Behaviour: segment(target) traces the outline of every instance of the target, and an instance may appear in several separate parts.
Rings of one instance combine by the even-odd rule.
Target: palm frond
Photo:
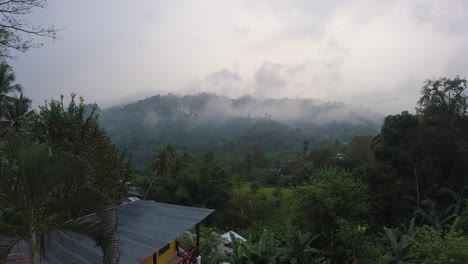
[[[88,237],[94,240],[98,246],[102,249],[103,255],[103,264],[115,264],[119,263],[120,253],[120,243],[116,228],[117,218],[114,210],[109,210],[98,215],[94,215],[89,217],[85,217],[69,221],[63,224],[55,226],[52,230],[60,230],[66,232],[70,232]]]
[[[10,239],[12,238],[8,239],[3,238],[3,240],[0,236],[0,264],[2,264],[6,263],[6,261],[11,251],[21,239],[20,238]]]
[[[6,197],[19,211],[34,212],[34,214],[26,214],[24,221],[28,224],[21,235],[25,237],[33,232],[37,246],[34,250],[41,256],[46,257],[54,252],[47,251],[54,239],[60,239],[60,234],[65,235],[74,233],[86,236],[94,240],[102,250],[104,258],[103,263],[108,264],[118,263],[120,252],[119,241],[116,229],[117,216],[113,210],[106,210],[111,204],[107,198],[97,191],[83,184],[84,180],[92,174],[81,161],[68,155],[53,155],[49,147],[44,145],[26,143],[19,139],[14,139],[3,144],[3,149],[14,162],[8,166],[0,165],[0,189]],[[4,252],[12,250],[8,243],[1,247]],[[93,214],[72,220],[76,216],[92,212]]]

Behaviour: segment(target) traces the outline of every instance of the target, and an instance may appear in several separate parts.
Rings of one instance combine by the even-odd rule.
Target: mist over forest
[[[240,152],[250,144],[261,144],[269,151],[277,153],[291,153],[302,149],[304,140],[309,139],[311,147],[323,146],[336,141],[347,144],[356,136],[377,134],[383,120],[383,116],[371,110],[360,107],[353,107],[337,102],[324,102],[313,98],[279,99],[258,98],[247,96],[234,99],[209,93],[201,93],[194,95],[176,95],[172,94],[152,96],[134,103],[113,107],[99,111],[100,123],[106,130],[113,141],[120,149],[129,149],[138,165],[143,164],[151,159],[151,153],[165,145],[170,144],[182,150],[200,152],[211,150],[226,152]]]

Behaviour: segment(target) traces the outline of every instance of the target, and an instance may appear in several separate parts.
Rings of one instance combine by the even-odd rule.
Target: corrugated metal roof
[[[231,231],[228,232],[220,236],[222,237],[220,237],[224,242],[228,243],[232,243],[231,234],[238,240],[243,243],[247,241],[246,239],[235,232],[231,230]]]
[[[189,207],[140,200],[125,205],[118,208],[118,214],[119,220],[118,229],[122,250],[121,263],[135,263],[135,260],[150,256],[186,231],[201,221],[215,210],[210,209]]]
[[[134,264],[151,256],[160,249],[211,214],[214,210],[210,209],[181,206],[148,201],[140,200],[134,202],[128,203],[121,206],[116,209],[118,214],[118,231],[120,239],[121,252],[120,263],[125,264]],[[74,234],[65,236],[66,240],[63,247],[60,243],[52,252],[53,258],[49,262],[54,263],[102,263],[102,253],[94,241],[84,236]]]

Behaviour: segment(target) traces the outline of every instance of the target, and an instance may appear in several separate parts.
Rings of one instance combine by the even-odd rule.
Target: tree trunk
[[[33,231],[32,225],[30,225],[29,230],[29,236],[28,234],[29,242],[29,249],[30,253],[31,263],[34,264],[36,263],[36,251],[37,243],[35,234]]]
[[[148,194],[153,184],[156,177],[157,176],[153,176],[153,179],[152,179],[148,188],[143,199],[146,200]]]
[[[413,169],[413,173],[414,175],[416,188],[417,198],[417,207],[419,210],[420,206],[420,196],[419,185],[416,166],[413,162],[410,162]]]

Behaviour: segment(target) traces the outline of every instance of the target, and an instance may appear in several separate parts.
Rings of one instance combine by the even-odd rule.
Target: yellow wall
[[[170,241],[170,246],[168,250],[166,250],[162,255],[158,254],[157,259],[157,264],[167,264],[172,258],[176,256],[176,242],[175,240],[171,242]],[[140,264],[153,264],[153,256],[149,256],[148,258],[140,262]]]
[[[175,240],[171,242],[170,241],[170,246],[168,250],[166,250],[162,255],[158,254],[157,261],[158,264],[165,264],[169,262],[170,260],[176,256],[176,242]]]
[[[151,256],[146,259],[140,262],[140,264],[153,264],[153,256]]]

